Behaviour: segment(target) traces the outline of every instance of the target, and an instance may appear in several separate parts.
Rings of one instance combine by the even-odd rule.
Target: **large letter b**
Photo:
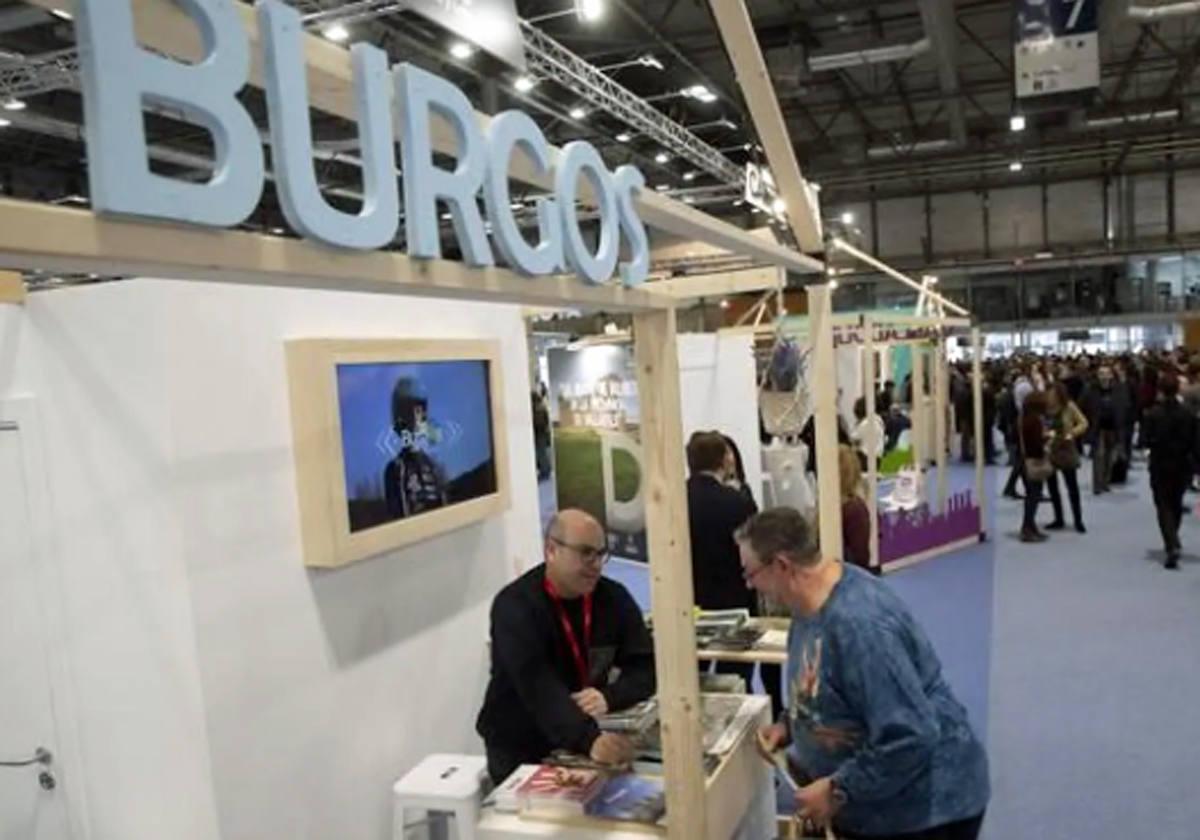
[[[203,60],[192,66],[144,51],[136,42],[129,0],[76,0],[76,23],[81,63],[92,204],[97,211],[153,217],[222,227],[239,224],[251,214],[262,194],[264,163],[260,136],[254,122],[235,97],[247,80],[250,56],[246,37],[232,0],[176,0],[198,25],[204,48]],[[214,175],[208,183],[193,183],[150,172],[142,111],[143,102],[182,112],[184,118],[210,131],[215,149]]]

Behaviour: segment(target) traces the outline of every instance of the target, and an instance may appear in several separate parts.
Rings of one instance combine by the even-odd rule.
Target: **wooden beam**
[[[937,468],[937,495],[936,509],[939,514],[945,514],[948,495],[947,458],[948,432],[947,412],[948,402],[948,372],[944,337],[939,337],[935,344],[932,356],[934,366],[934,398],[935,460]]]
[[[950,311],[962,316],[970,316],[967,310],[933,290],[927,287],[879,260],[849,244],[840,238],[833,238],[831,245],[866,264],[908,286],[918,293],[922,293],[940,303]]]
[[[454,261],[414,259],[397,252],[355,252],[336,250],[305,241],[226,230],[108,219],[87,211],[0,198],[0,264],[14,268],[125,276],[138,276],[354,291],[577,308],[597,308],[612,312],[668,308],[674,303],[660,295],[614,285],[591,286],[572,276],[527,278],[501,268],[476,269]]]
[[[920,345],[914,345],[911,349],[912,398],[910,409],[910,439],[913,465],[920,475],[924,473],[926,452],[924,452],[927,432],[927,423],[925,411],[925,393],[924,389],[925,369],[924,348]]]
[[[806,291],[808,296],[812,358],[810,385],[814,406],[814,430],[818,484],[818,510],[820,545],[823,556],[839,560],[843,557],[837,425],[838,421],[836,365],[832,322],[831,291],[827,284],[809,286]]]
[[[991,435],[993,430],[984,427],[984,421],[982,391],[982,338],[980,329],[976,327],[971,329],[972,365],[973,418],[975,436],[975,491],[976,503],[980,510],[981,529],[986,530],[987,526],[986,506],[987,502],[984,483],[985,469],[985,459],[984,434]]]
[[[788,223],[802,250],[812,252],[824,250],[819,204],[803,177],[766,63],[759,45],[752,21],[744,0],[710,0],[710,6],[735,72],[740,87],[749,109],[781,197],[786,204]]]
[[[650,226],[689,238],[703,240],[728,251],[802,273],[823,271],[821,263],[783,246],[757,240],[743,229],[650,190],[643,190],[634,201],[643,220]],[[311,108],[354,122],[358,114],[354,104],[352,65],[348,49],[315,35],[306,35],[303,48],[307,64]],[[140,43],[166,55],[192,62],[202,58],[202,48],[196,25],[178,5],[167,0],[131,0]],[[254,87],[263,88],[262,44],[253,7],[239,2],[236,6],[250,42],[252,58],[249,81]],[[539,172],[525,154],[515,154],[510,164],[510,178],[546,191],[552,188],[552,178]],[[434,150],[452,157],[457,153],[457,139],[450,125],[436,116],[431,121],[431,140]],[[48,10],[73,12],[74,0],[29,0],[33,4]],[[586,204],[594,200],[590,186],[585,180],[580,189],[580,200]],[[476,111],[478,123],[485,131],[492,117]],[[551,149],[551,163],[557,165],[559,149]],[[819,245],[809,250],[822,250]]]
[[[704,770],[700,758],[702,750],[702,726],[693,615],[694,597],[688,519],[675,310],[667,309],[634,317],[635,353],[639,393],[655,398],[642,400],[640,433],[645,462],[644,485],[658,697],[661,721],[669,836],[673,840],[694,840],[707,837]]]
[[[869,549],[869,566],[876,569],[879,565],[878,475],[878,460],[873,450],[867,453],[867,477],[866,502],[868,507],[870,528]],[[873,339],[874,331],[874,324],[871,316],[865,316],[864,321],[864,332],[865,342],[863,347],[866,412],[867,421],[873,428],[877,407],[876,402],[877,384],[876,347]]]
[[[0,271],[0,304],[24,304],[26,297],[26,288],[22,274],[18,272]]]
[[[684,277],[647,283],[642,288],[646,291],[671,297],[677,301],[717,297],[764,291],[782,287],[786,284],[786,273],[777,267],[750,269],[719,274]]]

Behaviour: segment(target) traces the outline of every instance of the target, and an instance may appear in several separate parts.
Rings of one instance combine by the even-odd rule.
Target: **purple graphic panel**
[[[978,535],[981,530],[981,512],[969,490],[949,497],[946,515],[933,514],[925,502],[913,510],[890,513],[879,512],[880,563],[885,564]]]

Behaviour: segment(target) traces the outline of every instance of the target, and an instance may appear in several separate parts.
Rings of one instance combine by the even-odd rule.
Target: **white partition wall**
[[[685,334],[678,337],[684,441],[697,430],[716,430],[733,437],[742,454],[747,482],[760,506],[763,502],[761,491],[763,480],[757,393],[758,389],[753,351],[753,331],[742,330],[703,334]]]
[[[525,331],[518,306],[428,301],[360,294],[137,280],[37,294],[18,314],[0,312],[0,399],[18,391],[35,397],[52,501],[51,555],[61,586],[63,625],[57,634],[68,668],[85,776],[64,781],[64,793],[86,803],[92,838],[215,840],[219,838],[386,838],[391,830],[390,782],[430,751],[482,751],[472,728],[488,672],[486,645],[490,601],[497,590],[540,557]],[[500,343],[514,506],[507,513],[417,546],[331,572],[307,571],[302,564],[283,347],[288,337],[345,336],[492,337]]]

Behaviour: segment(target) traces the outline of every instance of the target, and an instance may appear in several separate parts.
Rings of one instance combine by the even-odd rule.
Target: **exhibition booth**
[[[489,606],[497,591],[542,559],[532,422],[529,342],[522,306],[630,312],[634,326],[627,343],[551,352],[552,410],[560,429],[558,464],[593,463],[599,478],[559,487],[606,523],[614,551],[648,562],[660,732],[654,761],[635,766],[660,786],[666,815],[647,820],[525,818],[486,805],[461,827],[483,838],[664,836],[678,839],[774,836],[772,769],[755,755],[754,733],[771,712],[754,697],[719,715],[699,687],[683,447],[692,430],[721,429],[739,444],[751,486],[787,495],[758,429],[765,381],[754,328],[677,336],[674,291],[647,283],[649,228],[704,242],[794,274],[820,274],[822,263],[646,189],[637,168],[610,170],[586,141],[554,148],[523,113],[479,114],[452,83],[360,44],[349,50],[304,33],[297,13],[272,0],[249,6],[84,0],[72,5],[81,51],[92,210],[0,198],[0,445],[5,549],[0,605],[15,629],[0,640],[13,684],[28,685],[33,701],[6,710],[5,727],[53,750],[54,785],[29,788],[28,818],[71,825],[77,836],[151,838],[405,836],[407,822],[391,785],[430,755],[478,756],[474,722],[488,675]],[[825,552],[840,555],[836,441],[837,387],[874,399],[878,348],[911,343],[917,382],[926,355],[935,375],[931,420],[919,385],[913,441],[932,426],[937,500],[882,521],[872,503],[873,561],[886,567],[963,543],[944,536],[965,520],[978,536],[980,511],[946,491],[945,339],[954,319],[832,315],[828,284],[810,286],[807,324],[770,326],[803,346],[819,476],[814,502]],[[143,103],[170,103],[218,137],[211,181],[181,180],[150,170],[141,115]],[[313,178],[309,107],[358,125],[366,197],[357,215],[327,205]],[[242,230],[270,177],[295,237]],[[235,95],[247,82],[266,93],[273,172],[267,172],[260,131]],[[108,281],[25,294],[20,272],[94,274]],[[509,180],[540,190],[534,231],[522,231],[512,211]],[[853,346],[862,373],[838,374],[838,345]],[[444,260],[440,240],[452,230],[463,259]],[[913,442],[918,476],[928,446]],[[881,496],[873,464],[867,498]],[[194,14],[208,37],[197,44]]]

